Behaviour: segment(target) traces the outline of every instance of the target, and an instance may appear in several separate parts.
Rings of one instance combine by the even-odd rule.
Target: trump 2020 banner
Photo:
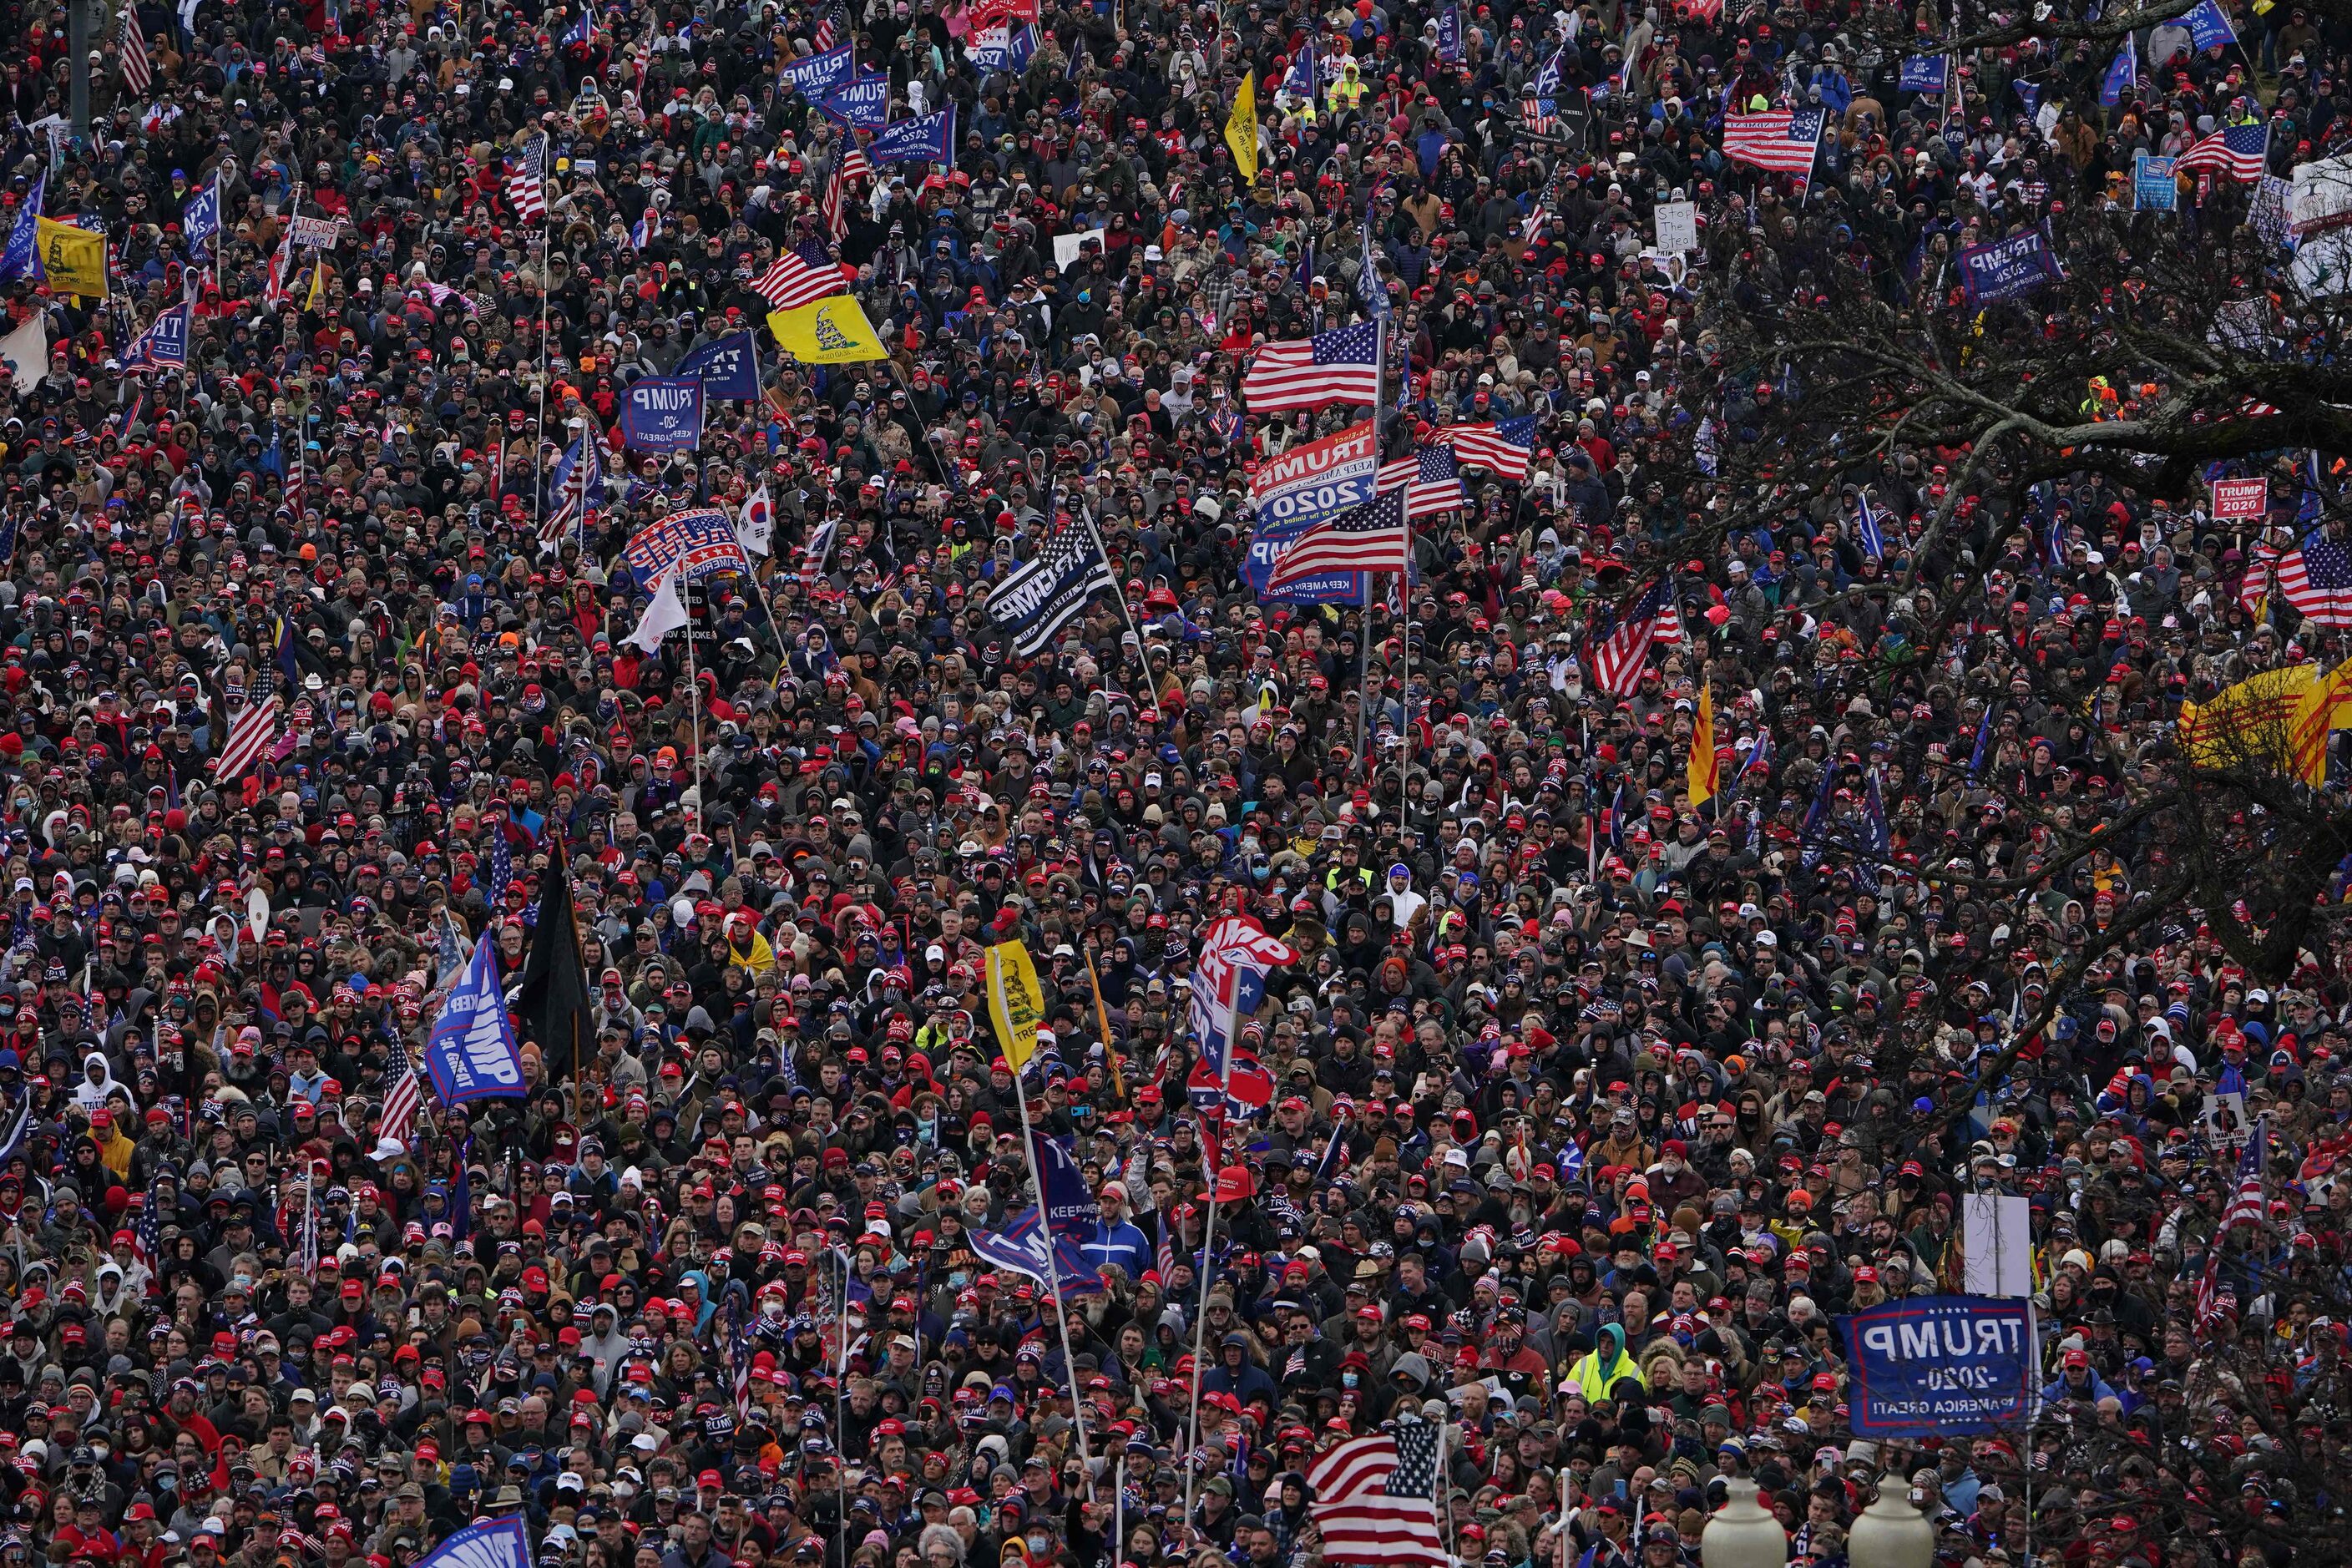
[[[483,1099],[523,1096],[526,1092],[515,1033],[501,994],[492,937],[486,931],[462,974],[454,984],[428,1038],[425,1060],[436,1091],[445,1106]]]
[[[1968,300],[1972,305],[1989,304],[2021,296],[2065,275],[2042,232],[2031,230],[2010,237],[1962,249],[1956,258]]]
[[[624,444],[632,449],[662,452],[692,452],[698,447],[702,434],[705,388],[699,377],[649,377],[633,384],[625,391],[621,422]]]
[[[2026,1300],[1969,1296],[1938,1296],[1892,1301],[1838,1320],[1853,1379],[1848,1399],[1854,1435],[1869,1439],[1984,1433],[2014,1425],[2027,1416],[2035,1351]]]
[[[521,1514],[499,1516],[454,1532],[417,1562],[416,1568],[530,1568],[532,1561],[528,1531]]]

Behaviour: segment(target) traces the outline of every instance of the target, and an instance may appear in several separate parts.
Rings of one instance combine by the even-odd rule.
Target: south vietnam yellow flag
[[[789,310],[770,312],[766,320],[780,349],[794,360],[808,363],[839,363],[887,359],[889,353],[856,300],[845,293]]]
[[[1720,765],[1717,749],[1711,692],[1705,681],[1700,682],[1686,770],[1691,807],[1695,811],[1718,794]]]
[[[1017,1075],[1036,1050],[1038,1029],[1045,1016],[1043,994],[1030,956],[1022,942],[1013,940],[988,947],[985,952],[985,984],[989,1009],[1005,1059]]]
[[[1232,112],[1224,131],[1224,138],[1245,184],[1255,183],[1259,168],[1259,131],[1255,101],[1254,73],[1245,69],[1236,93]]]
[[[103,300],[109,292],[104,236],[44,217],[37,220],[37,248],[40,264],[52,292]]]
[[[2218,771],[2249,765],[2290,773],[2314,784],[2324,779],[2326,731],[2341,722],[2352,722],[2352,716],[2341,717],[2344,668],[2327,672],[2307,663],[2263,671],[2222,689],[2205,704],[2183,703],[2176,730],[2177,744],[2193,767]]]

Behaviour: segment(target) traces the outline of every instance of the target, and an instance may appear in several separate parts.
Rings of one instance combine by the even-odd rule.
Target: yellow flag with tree
[[[1254,72],[1244,69],[1235,96],[1233,109],[1224,131],[1224,138],[1245,184],[1254,184],[1259,169],[1259,127],[1255,99]]]
[[[985,981],[988,1006],[1004,1058],[1017,1075],[1036,1050],[1038,1030],[1045,1016],[1045,1000],[1033,961],[1024,943],[1016,939],[995,943],[985,950]]]

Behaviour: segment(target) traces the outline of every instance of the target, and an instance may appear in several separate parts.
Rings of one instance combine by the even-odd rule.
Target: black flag
[[[526,1037],[538,1042],[551,1082],[577,1078],[581,1062],[596,1049],[590,1015],[591,1001],[569,883],[568,857],[559,837],[541,879],[539,917],[522,971],[517,1003]]]

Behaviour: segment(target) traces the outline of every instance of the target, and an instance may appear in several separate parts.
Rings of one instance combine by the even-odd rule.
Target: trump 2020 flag
[[[877,168],[890,164],[913,162],[945,162],[950,158],[954,142],[955,110],[952,105],[939,112],[891,124],[875,137],[866,150],[869,162]]]
[[[2226,47],[2238,39],[2233,26],[2216,0],[2201,0],[2198,5],[2179,19],[2190,31],[2193,46],[2200,50]]]
[[[211,244],[220,230],[220,175],[217,171],[213,179],[193,194],[181,213],[184,234],[189,256],[200,259],[209,258]]]
[[[37,174],[24,206],[19,213],[6,242],[5,252],[0,252],[0,281],[35,276],[38,224],[44,211],[46,169]]]
[[[819,101],[820,111],[845,127],[879,132],[887,123],[890,79],[886,72],[855,78],[830,91]]]
[[[2102,108],[2115,109],[2137,85],[2137,56],[2134,36],[2126,32],[2103,81],[2100,96]]]
[[[1938,55],[1916,55],[1906,57],[1902,62],[1898,90],[1928,93],[1940,93],[1946,89],[1948,57]]]
[[[743,401],[757,401],[760,392],[754,332],[749,329],[726,334],[687,354],[676,366],[675,376],[698,379],[709,397]]]
[[[472,957],[446,1000],[426,1044],[425,1063],[436,1094],[446,1106],[481,1099],[519,1096],[525,1092],[518,1041],[504,1004],[492,937],[487,931],[478,943]]]
[[[630,385],[624,394],[621,424],[624,444],[633,449],[660,452],[692,452],[698,447],[703,430],[705,384],[698,379],[684,376],[647,377]]]
[[[856,75],[854,48],[845,46],[783,64],[778,70],[803,98],[815,101]]]
[[[528,1532],[521,1514],[499,1516],[467,1527],[446,1537],[436,1549],[418,1559],[414,1568],[531,1568],[532,1561]]]
[[[161,312],[127,351],[122,363],[126,374],[150,370],[185,369],[192,310],[185,300]]]
[[[1050,1235],[1034,1205],[1010,1219],[1000,1231],[974,1229],[969,1232],[973,1250],[992,1265],[1055,1287],[1063,1298],[1102,1291],[1100,1270],[1087,1262],[1075,1242]]]

